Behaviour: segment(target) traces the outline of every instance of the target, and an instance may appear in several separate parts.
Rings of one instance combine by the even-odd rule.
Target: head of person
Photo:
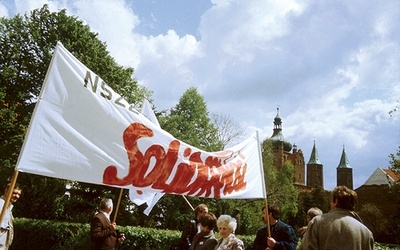
[[[209,212],[207,213],[206,213],[199,218],[200,228],[200,229],[203,234],[207,234],[215,228],[217,220],[216,216],[213,213]]]
[[[229,215],[220,215],[217,221],[218,232],[219,230],[220,235],[222,238],[226,238],[231,234],[235,232],[237,226],[237,222],[235,218],[233,218]]]
[[[272,205],[268,204],[268,213],[267,215],[267,210],[265,206],[262,209],[263,215],[262,213],[262,218],[267,224],[267,216],[272,216],[269,218],[272,218],[276,220],[279,220],[280,216],[280,211],[278,206],[276,205]]]
[[[338,208],[346,209],[352,211],[354,211],[356,203],[357,203],[357,193],[351,189],[343,185],[342,186],[338,186],[334,188],[331,192],[331,208],[335,207]]]
[[[323,214],[322,210],[316,207],[312,207],[314,208],[310,208],[307,212],[307,222],[311,221],[314,217],[318,215],[322,215]]]
[[[113,211],[113,204],[112,200],[108,198],[105,198],[101,200],[99,206],[99,210],[105,212],[109,214]]]
[[[194,212],[197,219],[198,217],[198,219],[203,215],[208,213],[208,207],[204,204],[200,204],[195,208]]]
[[[19,184],[17,183],[15,183],[11,196],[10,201],[12,203],[16,202],[20,197],[22,193],[22,190]],[[8,184],[5,189],[4,194],[6,195],[8,191],[10,188],[11,184]]]

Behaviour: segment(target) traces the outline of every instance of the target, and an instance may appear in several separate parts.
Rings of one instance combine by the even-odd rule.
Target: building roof
[[[314,139],[314,143],[311,155],[308,163],[306,164],[317,164],[322,165],[322,163],[320,162],[318,153],[316,148],[315,141]]]
[[[267,140],[271,141],[274,146],[278,146],[282,144],[283,144],[283,147],[284,151],[289,152],[292,150],[292,144],[287,140],[285,138],[282,133],[282,121],[279,115],[279,108],[277,108],[277,114],[274,120],[274,124],[273,135],[268,139]]]
[[[337,168],[351,168],[351,167],[348,160],[345,150],[344,145],[343,148],[341,158],[339,164]]]
[[[398,179],[398,178],[394,172],[392,170],[384,169],[378,167],[374,172],[364,184],[365,185],[367,186],[372,185],[387,185],[395,183]]]

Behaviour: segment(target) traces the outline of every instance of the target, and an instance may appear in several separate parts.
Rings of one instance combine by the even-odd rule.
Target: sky
[[[284,137],[303,151],[306,164],[310,159],[312,148],[315,143],[324,171],[324,188],[331,191],[336,185],[336,171],[344,148],[353,171],[354,189],[362,186],[378,167],[386,169],[390,166],[389,154],[397,152],[400,144],[400,112],[395,113],[391,116],[389,112],[400,105],[400,1],[346,0],[329,1],[313,0],[146,0],[56,0],[52,1],[0,0],[0,16],[11,18],[18,13],[23,14],[47,4],[52,12],[66,9],[68,14],[83,20],[105,42],[110,53],[120,65],[136,69],[134,76],[140,84],[153,92],[152,99],[157,110],[170,109],[176,105],[184,92],[191,87],[196,87],[206,102],[209,112],[229,116],[244,128],[246,136],[258,131],[261,141],[272,136],[274,119],[279,108]]]

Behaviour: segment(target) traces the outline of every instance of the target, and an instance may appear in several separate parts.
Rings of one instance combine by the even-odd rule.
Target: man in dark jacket
[[[100,203],[99,210],[93,217],[91,221],[91,230],[90,234],[92,243],[92,250],[112,250],[116,249],[117,242],[121,242],[125,240],[125,236],[117,233],[116,227],[116,223],[110,221],[110,215],[113,210],[113,204],[111,199],[102,199]]]
[[[282,250],[295,250],[297,245],[297,238],[294,230],[291,226],[286,224],[279,220],[280,216],[280,212],[279,208],[275,205],[268,205],[268,215],[267,210],[264,206],[262,210],[263,211],[262,218],[266,224],[269,220],[269,224],[271,236],[272,237],[268,237],[267,225],[259,229],[256,236],[255,240],[253,244],[253,250],[263,250],[267,249]]]
[[[199,228],[198,221],[201,216],[208,213],[208,208],[205,204],[201,204],[196,207],[194,211],[195,217],[188,222],[187,222],[183,231],[181,237],[178,249],[183,250],[188,250],[191,245],[192,242],[195,235],[199,232]]]

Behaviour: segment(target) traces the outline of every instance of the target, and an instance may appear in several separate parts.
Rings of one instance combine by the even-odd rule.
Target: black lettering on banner
[[[100,79],[99,76],[95,75],[94,80],[93,82],[92,76],[90,71],[87,71],[84,80],[84,87],[87,88],[91,88],[92,92],[96,94],[98,85],[99,79],[101,80],[100,92],[99,95],[104,98],[112,102],[113,94],[114,93],[116,98],[114,102],[115,104],[124,108],[128,108],[128,110],[136,114],[140,114],[139,113],[134,107],[134,106],[126,102],[126,101],[123,97],[119,95],[112,91],[112,90],[107,84],[107,83]],[[125,106],[129,104],[129,107]]]
[[[90,72],[88,71],[87,70],[84,80],[84,87],[87,88],[89,87],[87,87],[89,80],[90,82],[90,86],[92,90],[93,93],[96,93],[97,89],[98,81],[99,78],[96,74],[95,77],[95,82],[93,83]]]
[[[112,98],[112,92],[108,89],[108,85],[103,81],[102,80],[101,89],[105,92],[101,92],[100,95],[108,100],[111,100]]]
[[[125,107],[125,105],[120,101],[124,100],[123,97],[119,96],[121,97],[119,97],[115,100],[115,104],[119,105],[120,106]]]

